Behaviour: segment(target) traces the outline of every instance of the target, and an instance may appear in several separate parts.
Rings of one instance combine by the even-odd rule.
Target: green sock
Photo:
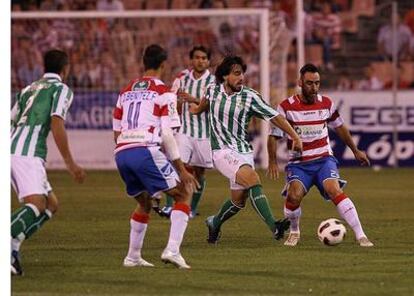
[[[174,201],[173,197],[167,194],[166,195],[166,202],[165,206],[168,207],[173,207],[173,201]]]
[[[31,207],[35,207],[26,205],[17,210],[12,214],[11,221],[11,236],[20,240],[22,240],[21,241],[25,239],[25,235],[24,233],[29,226],[33,224],[37,217],[38,211],[37,212]]]
[[[48,210],[45,211],[47,212],[40,214],[40,216],[36,218],[32,224],[26,228],[24,232],[25,236],[25,239],[27,239],[33,235],[42,225],[52,217],[52,213]]]
[[[214,216],[213,223],[215,228],[219,229],[224,222],[239,212],[242,208],[235,205],[234,206],[233,202],[229,199],[224,202],[224,203],[217,214]]]
[[[198,181],[200,185],[200,189],[197,191],[195,191],[192,197],[191,207],[191,211],[195,214],[196,214],[197,208],[201,198],[204,191],[205,186],[206,182],[204,177],[201,177]]]
[[[262,186],[260,185],[256,185],[248,189],[248,196],[250,200],[253,207],[258,214],[267,225],[272,232],[274,231],[275,227],[275,221],[274,217],[272,213],[266,197],[262,190]]]

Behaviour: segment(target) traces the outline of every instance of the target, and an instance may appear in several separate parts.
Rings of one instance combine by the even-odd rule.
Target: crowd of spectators
[[[219,19],[199,18],[170,18],[122,19],[76,19],[12,20],[12,90],[19,89],[42,74],[41,56],[47,49],[57,47],[64,49],[69,53],[73,67],[69,83],[76,88],[116,90],[130,79],[142,72],[140,58],[144,47],[151,43],[160,43],[170,51],[170,65],[165,79],[168,83],[179,70],[187,65],[187,52],[194,44],[205,44],[213,49],[213,67],[225,54],[234,53],[243,55],[248,61],[248,82],[255,88],[259,88],[259,33],[258,20],[253,18],[240,17]],[[82,11],[89,10],[116,11],[132,9],[224,8],[250,7],[255,8],[269,8],[274,16],[283,22],[290,31],[292,41],[296,27],[295,1],[285,0],[121,0],[12,0],[12,11]],[[344,29],[340,15],[349,12],[353,6],[353,0],[305,0],[304,4],[305,14],[305,43],[310,46],[317,45],[321,47],[321,62],[318,66],[329,72],[337,68],[332,59],[332,51],[341,49],[341,36]],[[414,68],[406,63],[414,63],[414,10],[410,10],[398,22],[398,59],[403,62],[399,67],[399,75],[400,87],[410,87],[413,82],[408,77],[414,77]],[[355,80],[343,70],[338,82],[338,89],[383,89],[390,86],[390,77],[386,75],[378,75],[378,69],[389,73],[390,65],[374,65],[364,68],[364,78]],[[391,26],[387,22],[378,31],[378,59],[386,63],[391,59]],[[290,60],[296,63],[295,50],[293,41]]]

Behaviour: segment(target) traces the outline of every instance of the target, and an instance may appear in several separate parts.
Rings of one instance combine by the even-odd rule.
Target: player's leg
[[[130,230],[128,254],[124,259],[123,264],[126,267],[132,267],[137,266],[150,267],[154,265],[142,259],[141,255],[141,251],[149,219],[149,214],[151,207],[151,201],[149,196],[143,183],[140,179],[140,171],[142,167],[146,168],[147,164],[144,161],[150,157],[148,151],[144,148],[135,148],[118,152],[115,156],[116,163],[120,176],[125,184],[127,193],[129,197],[135,198],[138,203],[136,208],[130,218]]]
[[[197,209],[200,201],[204,192],[206,182],[205,177],[205,168],[201,167],[193,167],[195,177],[200,185],[200,187],[193,194],[191,204],[191,209],[190,218],[194,218],[197,214]]]
[[[318,187],[324,194],[328,198],[334,203],[337,208],[338,212],[341,216],[354,231],[356,239],[361,246],[369,247],[374,246],[368,239],[364,232],[355,206],[351,199],[344,193],[340,187],[339,178],[339,172],[337,168],[336,162],[333,158],[328,158],[324,166],[318,173]]]
[[[166,191],[170,195],[174,198],[175,202],[170,217],[171,224],[169,237],[167,245],[161,256],[162,261],[166,263],[171,263],[180,268],[185,269],[189,269],[190,267],[185,261],[181,254],[180,249],[188,223],[190,211],[190,204],[193,191],[182,183],[178,183],[175,187]]]
[[[284,207],[284,215],[290,222],[290,232],[288,237],[284,244],[284,245],[289,246],[295,246],[299,243],[300,237],[300,220],[302,213],[300,205],[302,200],[306,193],[306,190],[302,182],[298,180],[293,180],[288,183],[287,193],[285,202]]]
[[[130,221],[130,229],[129,246],[128,253],[122,264],[126,267],[133,267],[137,266],[150,267],[155,266],[142,258],[141,253],[143,243],[147,229],[150,216],[149,216],[152,204],[151,203],[151,198],[147,192],[143,192],[136,197],[137,205],[134,211],[131,216]]]

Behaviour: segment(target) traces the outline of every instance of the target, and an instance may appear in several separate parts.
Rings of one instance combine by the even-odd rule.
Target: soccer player
[[[286,184],[283,194],[286,198],[284,209],[284,214],[291,222],[289,238],[283,243],[288,246],[296,246],[300,239],[299,221],[301,216],[301,201],[313,185],[317,187],[320,193],[325,199],[333,202],[342,218],[346,221],[353,230],[360,247],[372,247],[373,245],[363,231],[355,206],[351,200],[341,189],[347,183],[340,179],[337,163],[330,145],[328,133],[328,126],[333,128],[354,154],[355,158],[363,165],[369,165],[370,162],[365,153],[357,148],[348,130],[338,112],[332,100],[328,97],[318,94],[320,83],[320,77],[317,67],[312,64],[306,64],[301,69],[298,83],[303,92],[288,98],[281,102],[277,109],[290,123],[303,141],[303,153],[299,155],[291,151],[289,155],[289,162],[286,168]],[[269,164],[268,173],[271,178],[278,178],[278,170],[276,156],[276,139],[284,135],[277,128],[273,128],[268,139]],[[292,139],[288,136],[288,150],[292,145]]]
[[[250,121],[253,116],[270,121],[290,135],[293,140],[292,149],[301,151],[302,147],[301,140],[286,120],[275,110],[265,103],[259,93],[243,84],[244,76],[247,67],[242,58],[235,56],[227,56],[216,69],[216,84],[209,86],[205,96],[198,106],[192,106],[191,111],[195,114],[208,109],[211,129],[211,144],[213,152],[213,159],[215,167],[230,180],[231,198],[224,203],[216,215],[208,217],[206,221],[209,233],[207,241],[211,243],[217,243],[220,235],[220,230],[223,223],[244,208],[247,198],[251,202],[253,207],[272,232],[276,239],[282,238],[285,230],[289,227],[288,219],[276,221],[272,214],[266,197],[263,192],[259,177],[254,169],[253,150],[247,138],[248,133],[247,129]]]
[[[151,197],[162,191],[174,197],[176,203],[171,212],[171,224],[169,241],[161,256],[162,262],[171,263],[180,268],[187,269],[191,268],[180,254],[180,247],[189,218],[191,197],[194,187],[198,186],[194,177],[187,172],[179,156],[179,152],[171,128],[179,125],[179,118],[176,108],[176,95],[170,92],[164,83],[159,79],[163,72],[167,58],[167,52],[158,45],[149,45],[144,52],[143,61],[145,73],[143,77],[132,81],[120,94],[113,115],[113,122],[114,138],[116,143],[115,158],[119,172],[126,186],[127,194],[136,200],[138,204],[130,218],[130,239],[128,253],[122,264],[126,267],[132,267],[137,266],[150,267],[154,265],[141,258],[141,249],[147,228],[151,206]],[[164,153],[159,150],[161,142],[168,154],[168,160]]]
[[[203,194],[206,182],[205,179],[205,168],[213,168],[211,147],[209,138],[210,136],[210,128],[207,111],[193,116],[189,111],[189,107],[191,103],[198,104],[203,96],[207,86],[215,81],[214,75],[208,70],[210,63],[210,50],[203,46],[195,46],[189,53],[192,69],[182,71],[173,83],[171,91],[177,93],[178,101],[178,105],[181,105],[181,126],[176,136],[176,140],[179,145],[180,156],[189,171],[193,173],[201,187],[192,195],[190,218],[196,217],[198,205]],[[162,210],[163,214],[168,217],[172,208],[172,198],[168,196],[166,205]]]
[[[77,182],[82,183],[85,176],[83,169],[77,165],[73,159],[69,148],[67,136],[64,125],[65,118],[73,99],[73,92],[63,81],[67,78],[70,66],[67,54],[59,50],[50,50],[44,54],[44,67],[45,73],[42,78],[27,86],[16,95],[16,101],[11,113],[11,177],[12,185],[22,206],[11,214],[11,245],[12,249],[11,264],[11,274],[16,275],[22,275],[23,271],[20,263],[19,252],[21,243],[33,235],[46,221],[50,220],[58,208],[58,201],[47,178],[45,167],[47,151],[47,138],[51,129],[56,144],[69,172]]]

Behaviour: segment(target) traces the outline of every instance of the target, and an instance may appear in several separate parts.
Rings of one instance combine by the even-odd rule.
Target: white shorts
[[[177,142],[181,159],[183,162],[192,166],[207,168],[213,168],[212,154],[210,140],[208,139],[198,139],[192,138],[186,135],[177,133],[175,137]]]
[[[254,169],[254,157],[253,153],[245,153],[243,154],[238,152],[231,149],[223,149],[219,150],[213,150],[213,159],[214,165],[220,172],[222,174],[229,179],[230,183],[230,190],[242,190],[246,188],[236,183],[236,174],[240,167],[246,164],[250,166]]]
[[[23,198],[30,195],[35,195],[35,194],[47,196],[52,190],[51,186],[47,179],[47,176],[45,168],[45,163],[43,159],[36,157],[29,157],[23,156],[11,155],[11,179],[12,185],[18,196],[20,202],[23,202]]]

